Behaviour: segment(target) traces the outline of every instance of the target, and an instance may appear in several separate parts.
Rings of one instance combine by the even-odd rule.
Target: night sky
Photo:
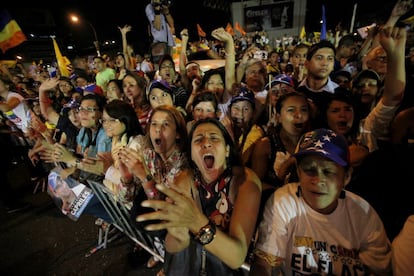
[[[31,6],[19,7],[11,7],[7,8],[25,33],[33,29],[35,22],[53,22],[55,26],[57,39],[67,43],[74,42],[81,48],[91,46],[94,39],[93,32],[88,24],[75,25],[69,21],[69,14],[73,12],[89,21],[95,28],[100,41],[113,40],[120,42],[121,38],[120,33],[117,27],[127,24],[132,25],[132,30],[128,35],[128,40],[137,52],[145,52],[149,44],[149,40],[147,28],[148,22],[145,13],[145,6],[149,1],[137,1],[133,3],[124,1],[114,1],[104,5],[102,1],[88,1],[70,0],[53,1],[45,0],[33,2]],[[306,31],[320,31],[321,5],[325,5],[328,29],[334,29],[337,24],[341,22],[342,27],[349,30],[354,3],[359,2],[354,27],[367,25],[375,21],[385,21],[389,15],[395,2],[387,0],[336,1],[332,0],[308,0],[306,18]],[[214,10],[203,6],[204,0],[189,1],[185,0],[174,0],[170,9],[174,17],[177,36],[183,28],[189,28],[191,41],[197,39],[196,24],[199,23],[208,35],[212,30],[220,26],[225,27],[227,23],[232,21],[230,12]],[[49,28],[36,28],[35,32],[48,34]],[[50,16],[46,17],[40,12],[43,8],[49,11]]]

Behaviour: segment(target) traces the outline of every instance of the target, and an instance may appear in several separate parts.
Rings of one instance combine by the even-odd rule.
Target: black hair
[[[334,45],[330,42],[326,40],[321,40],[321,41],[315,44],[314,44],[309,48],[306,59],[309,61],[315,54],[319,49],[325,48],[329,48],[333,50],[335,56],[336,54],[336,49]]]
[[[212,102],[214,109],[215,112],[217,112],[218,106],[218,102],[216,96],[213,92],[206,90],[204,90],[196,95],[194,98],[192,105],[193,108],[198,104],[201,102]]]
[[[225,68],[223,67],[217,67],[219,68],[214,68],[209,70],[205,72],[201,80],[200,87],[203,89],[206,85],[206,84],[213,75],[220,75],[222,80],[225,88]]]
[[[123,123],[124,123],[126,130],[126,134],[129,141],[130,136],[131,137],[138,135],[144,135],[144,133],[134,109],[131,105],[121,100],[115,99],[105,105],[104,109],[108,115],[112,118],[117,119]]]
[[[102,112],[104,107],[106,103],[106,98],[103,96],[102,96],[95,94],[86,94],[88,95],[84,95],[81,99],[81,103],[82,102],[85,100],[94,100],[96,103],[99,110],[100,111]]]
[[[187,157],[192,168],[197,169],[197,167],[193,160],[191,156],[192,152],[192,140],[194,132],[199,125],[206,124],[210,123],[218,127],[224,138],[226,144],[230,147],[229,151],[229,155],[227,158],[227,164],[228,168],[238,166],[242,166],[242,163],[240,153],[235,144],[233,139],[224,126],[218,119],[214,118],[204,118],[206,119],[201,119],[195,122],[191,129],[189,133],[187,147]]]

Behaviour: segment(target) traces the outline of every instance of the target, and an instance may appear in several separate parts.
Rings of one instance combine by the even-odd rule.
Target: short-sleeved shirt
[[[98,152],[110,152],[111,150],[112,144],[112,140],[111,138],[107,136],[105,131],[101,126],[99,129],[96,133],[92,133],[91,137],[90,138],[86,132],[86,128],[83,127],[79,132],[77,138],[77,144],[81,146],[81,148],[82,152],[86,152],[85,151],[88,147],[89,149],[88,155],[91,157],[96,157]]]
[[[376,275],[390,273],[391,265],[391,248],[383,224],[375,210],[364,199],[346,190],[344,198],[340,198],[337,208],[329,215],[322,214],[314,210],[308,205],[300,194],[298,183],[289,183],[276,190],[272,197],[267,201],[260,226],[256,248],[268,254],[285,259],[284,265],[285,275],[309,275],[313,274],[324,275],[366,275],[366,266]]]

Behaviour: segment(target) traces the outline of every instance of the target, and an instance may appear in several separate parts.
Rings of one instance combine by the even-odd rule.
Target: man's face
[[[345,168],[326,158],[313,154],[308,154],[299,159],[298,168],[297,170],[300,181],[300,185],[303,198],[310,207],[319,213],[328,214],[334,211],[337,206],[340,194],[345,185],[346,179],[346,175]]]
[[[305,61],[305,65],[308,70],[308,76],[309,76],[316,80],[328,80],[330,73],[333,71],[335,58],[334,51],[330,48],[322,48],[317,50],[310,60]]]
[[[170,84],[173,84],[175,80],[175,69],[174,65],[170,60],[166,60],[160,65],[159,70],[159,74],[161,78],[161,79],[166,81]]]

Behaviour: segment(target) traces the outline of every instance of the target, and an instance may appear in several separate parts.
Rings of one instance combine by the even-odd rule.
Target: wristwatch
[[[216,226],[213,222],[209,221],[209,223],[201,228],[197,234],[195,236],[195,240],[201,244],[202,245],[206,245],[212,242],[215,237],[216,231]]]

